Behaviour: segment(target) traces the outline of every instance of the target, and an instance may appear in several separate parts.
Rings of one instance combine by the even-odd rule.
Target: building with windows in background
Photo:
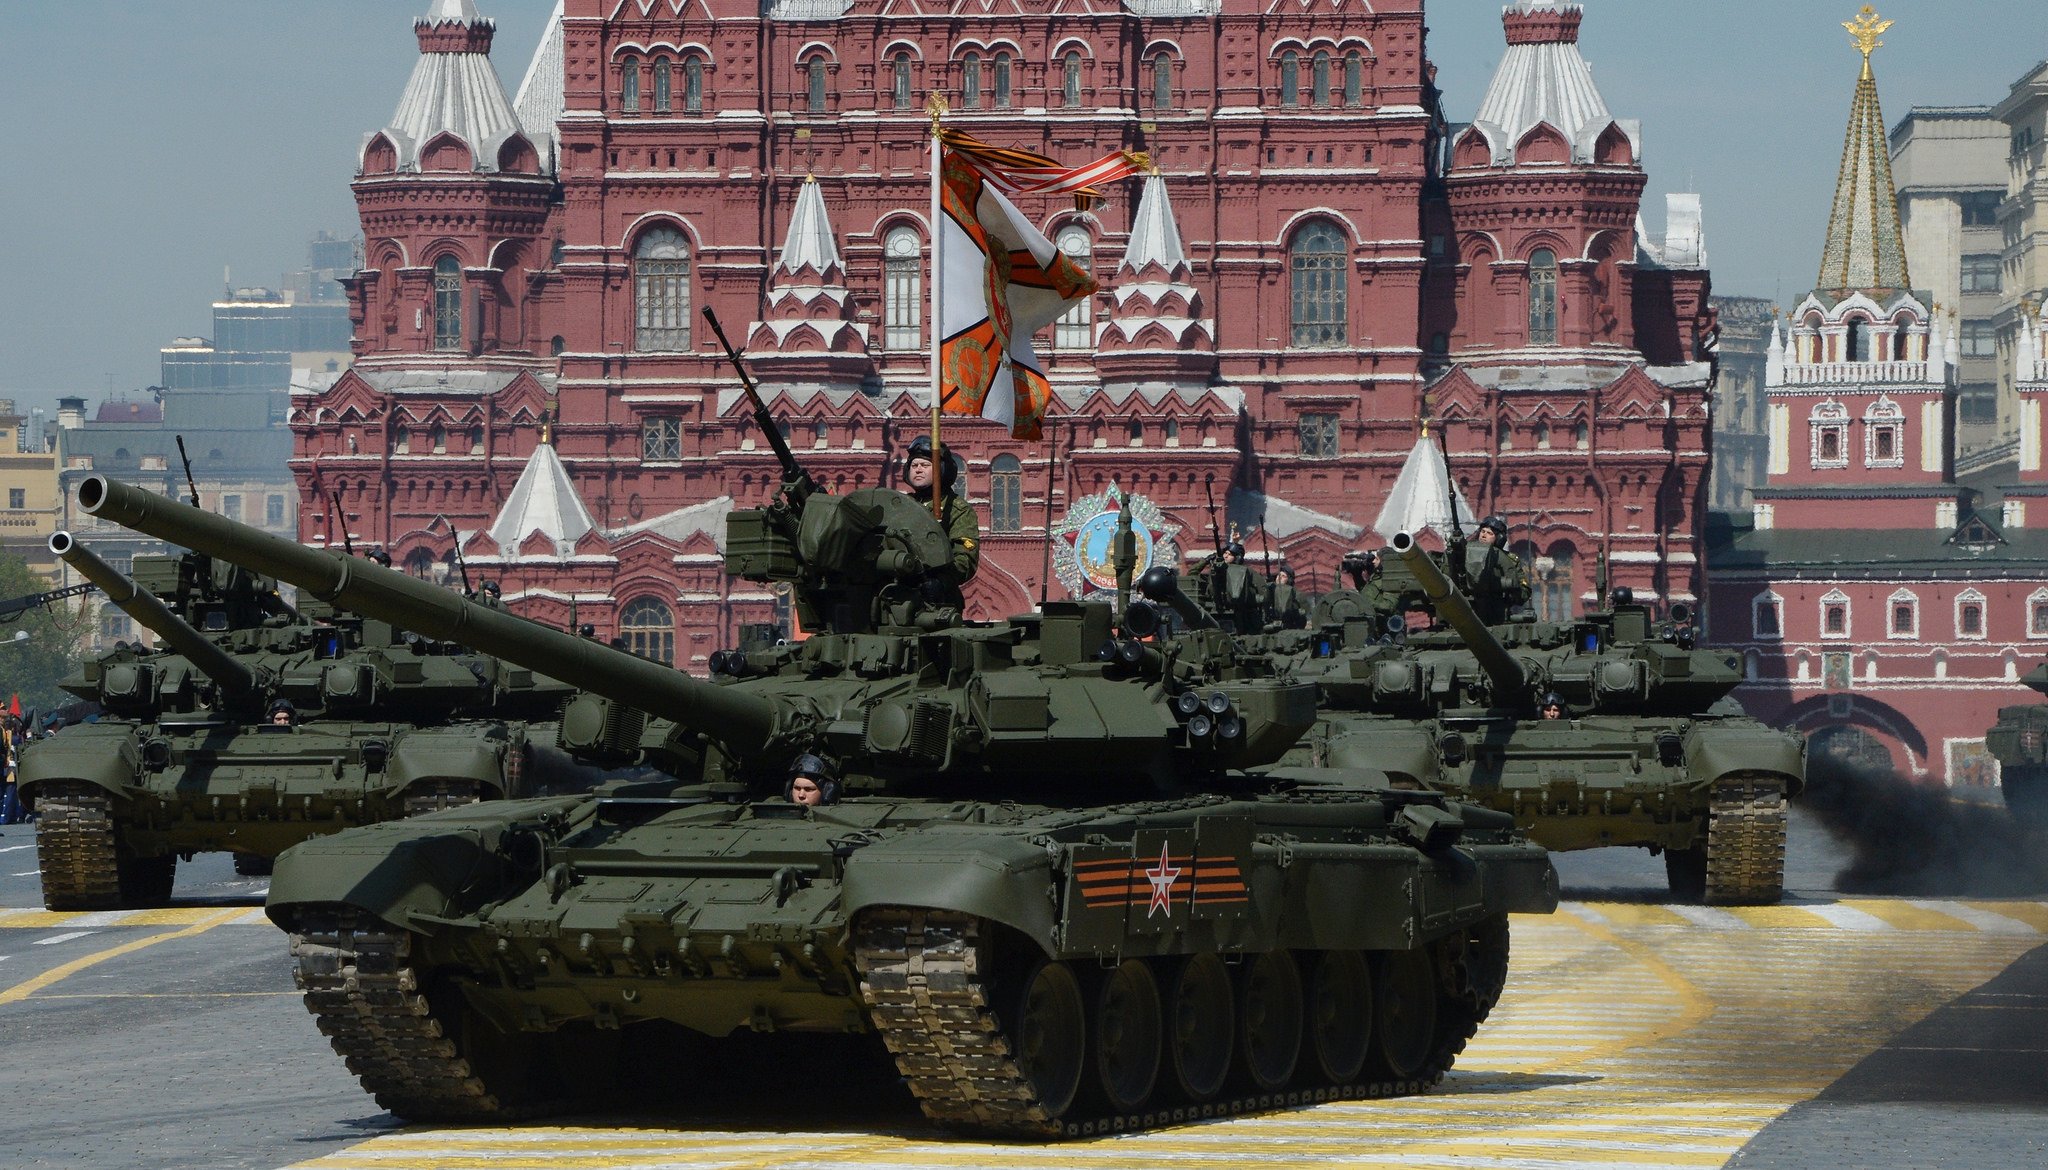
[[[1955,788],[1988,793],[1997,783],[1997,765],[1983,745],[1998,708],[2031,697],[2017,680],[2048,651],[2048,474],[2041,460],[2043,419],[2032,394],[2048,389],[2039,362],[2021,365],[2015,482],[1992,490],[1958,479],[1959,403],[1966,376],[1993,376],[1963,356],[1956,325],[1981,308],[1955,258],[1982,237],[1966,197],[1980,191],[1965,168],[1944,188],[1930,178],[1943,151],[1968,148],[1980,120],[1950,111],[1916,111],[1887,142],[1870,55],[1880,28],[1866,15],[1852,31],[1864,53],[1816,288],[1769,327],[1764,386],[1769,455],[1767,482],[1753,491],[1750,521],[1710,549],[1709,638],[1742,654],[1747,682],[1735,693],[1752,715],[1810,734],[1815,750],[1836,752]],[[1893,192],[1893,158],[1910,159],[1914,190]],[[1941,306],[1928,281],[1945,287],[1962,312]],[[1920,250],[1904,220],[1918,216]]]
[[[57,561],[47,548],[48,537],[57,529],[60,512],[56,456],[42,448],[38,437],[31,434],[30,417],[17,411],[12,399],[0,399],[0,505],[0,551],[23,558],[33,572],[53,580]]]
[[[1124,148],[1149,152],[1157,173],[1114,185],[1094,207],[1025,206],[1051,241],[1101,280],[1101,290],[1035,341],[1056,393],[1043,442],[1017,443],[996,425],[948,418],[945,434],[984,526],[983,568],[968,590],[970,616],[998,617],[1068,593],[1055,543],[1114,488],[1161,508],[1162,551],[1197,558],[1210,542],[1209,498],[1259,563],[1291,565],[1311,590],[1331,587],[1343,552],[1390,537],[1369,527],[1427,417],[1444,420],[1455,474],[1475,508],[1508,514],[1556,615],[1587,602],[1600,564],[1647,600],[1700,593],[1699,520],[1706,496],[1712,317],[1697,198],[1677,197],[1661,242],[1639,230],[1646,135],[1608,110],[1578,49],[1579,5],[1523,0],[1504,9],[1505,57],[1485,94],[1444,95],[1434,85],[1421,0],[1274,7],[1249,0],[1102,0],[897,6],[877,0],[564,0],[510,95],[491,61],[495,29],[471,0],[433,0],[413,28],[420,57],[389,123],[366,135],[352,185],[364,230],[363,265],[347,283],[356,365],[294,389],[291,411],[303,541],[383,545],[412,572],[445,577],[457,548],[521,613],[550,622],[583,621],[679,666],[699,663],[746,624],[778,621],[778,596],[719,571],[725,513],[766,502],[780,474],[699,311],[715,308],[800,458],[833,491],[893,483],[905,445],[927,425],[928,94],[949,101],[948,122],[983,139],[1078,162]]]

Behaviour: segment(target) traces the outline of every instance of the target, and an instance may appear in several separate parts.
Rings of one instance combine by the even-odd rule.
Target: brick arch
[[[1517,141],[1514,152],[1515,162],[1519,164],[1534,163],[1538,164],[1567,163],[1571,157],[1570,145],[1562,133],[1547,122],[1539,122]]]
[[[468,143],[452,132],[443,132],[428,141],[419,152],[421,170],[434,171],[473,171],[475,167],[475,155]]]

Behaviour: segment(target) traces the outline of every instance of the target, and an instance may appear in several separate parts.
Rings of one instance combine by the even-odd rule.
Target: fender
[[[505,736],[486,735],[483,728],[458,726],[403,732],[392,745],[386,775],[387,787],[400,792],[421,781],[472,781],[481,786],[486,799],[508,796],[505,784]]]
[[[264,912],[279,926],[290,931],[296,911],[310,907],[344,905],[372,915],[397,928],[431,934],[436,927],[416,916],[445,919],[464,916],[509,886],[529,883],[536,875],[518,873],[501,848],[507,830],[533,822],[545,814],[567,815],[584,803],[573,797],[513,802],[496,801],[445,810],[424,816],[358,827],[304,841],[278,855]]]
[[[881,842],[858,851],[847,860],[842,885],[842,906],[850,920],[869,907],[900,906],[950,910],[996,921],[1027,935],[1051,955],[1056,905],[1051,860],[1046,851],[1020,838],[991,835],[983,839],[963,836],[943,842],[929,837]]]
[[[1757,723],[1703,723],[1696,726],[1688,737],[1685,757],[1687,774],[1700,783],[1711,784],[1728,774],[1740,772],[1764,772],[1783,776],[1788,797],[1801,792],[1806,772],[1804,739]]]
[[[37,785],[55,781],[82,781],[103,788],[116,798],[127,800],[139,783],[141,768],[138,728],[118,723],[76,725],[55,737],[34,741],[22,748],[17,767],[17,784],[24,799],[32,802]]]

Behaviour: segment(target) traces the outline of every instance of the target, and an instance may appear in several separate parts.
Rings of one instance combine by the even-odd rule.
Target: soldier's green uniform
[[[938,604],[964,609],[964,587],[977,572],[980,559],[978,518],[969,500],[952,491],[958,473],[941,444],[938,459],[934,460],[929,435],[919,435],[911,444],[906,454],[905,473],[907,479],[910,463],[922,459],[934,465],[934,482],[943,493],[939,520],[948,534],[951,554],[948,564],[930,567],[927,581],[930,588],[929,599]],[[921,487],[912,486],[907,493],[929,509],[932,485]]]

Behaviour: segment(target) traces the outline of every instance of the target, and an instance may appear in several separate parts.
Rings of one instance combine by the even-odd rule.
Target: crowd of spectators
[[[30,723],[17,714],[0,715],[0,764],[4,764],[4,786],[0,786],[0,825],[18,824],[27,820],[28,816],[19,797],[17,783],[17,759],[19,751],[33,734]]]

